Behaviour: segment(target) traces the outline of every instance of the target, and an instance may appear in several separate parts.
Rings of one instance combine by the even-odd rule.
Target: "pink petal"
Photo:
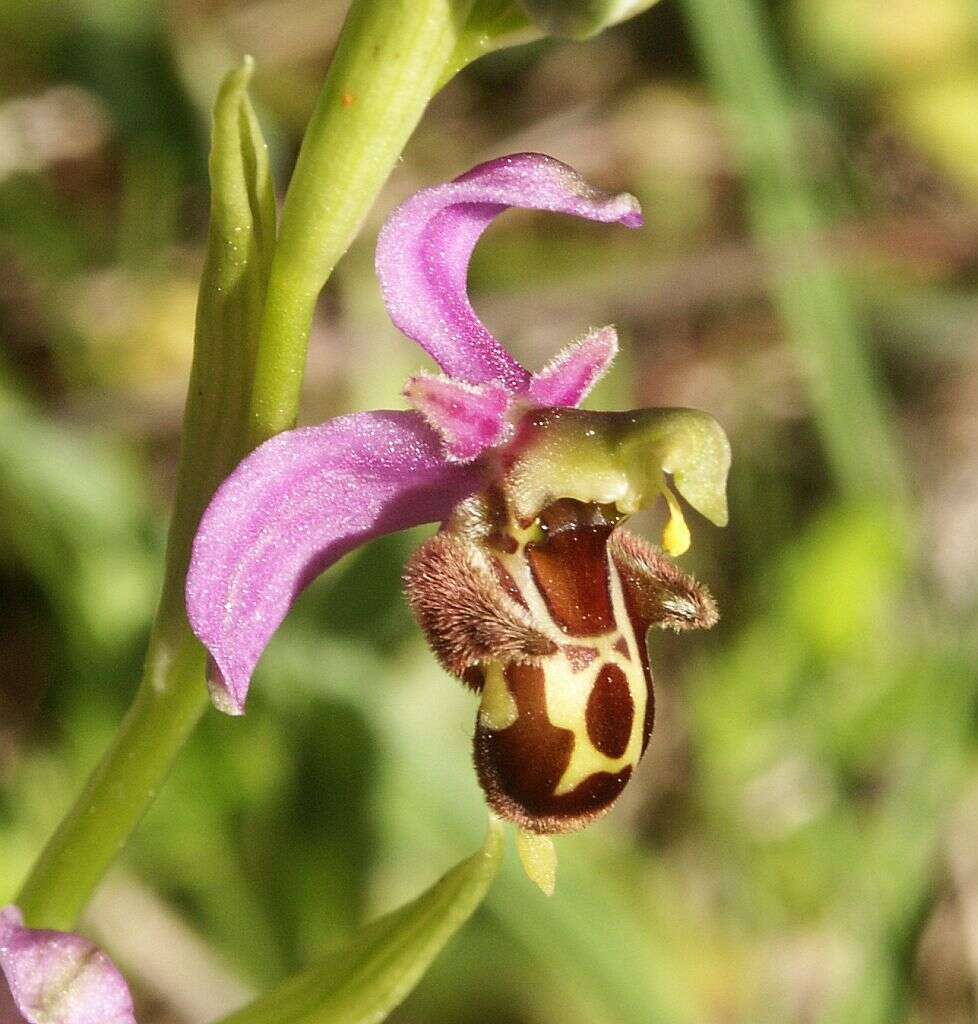
[[[221,486],[204,514],[194,543],[186,588],[187,615],[194,632],[209,650],[213,663],[212,696],[218,708],[231,714],[242,714],[252,671],[268,641],[303,588],[342,555],[373,537],[444,518],[456,503],[479,488],[482,474],[477,466],[450,465],[442,454],[439,438],[416,412],[380,412],[353,415],[278,435],[250,454]]]
[[[420,374],[408,380],[404,393],[409,402],[442,437],[448,458],[453,461],[466,462],[475,458],[488,448],[501,444],[512,434],[512,428],[506,417],[511,398],[510,391],[498,384],[471,385],[448,377]]]
[[[586,396],[593,386],[607,370],[618,351],[617,333],[612,326],[590,331],[585,337],[561,350],[544,368],[534,375],[526,392],[535,405],[544,406],[576,407]]]
[[[471,253],[482,232],[498,214],[512,207],[560,212],[593,220],[639,227],[642,222],[637,200],[626,193],[614,195],[592,188],[570,167],[545,155],[526,153],[499,158],[479,166],[449,183],[419,192],[393,212],[377,239],[376,267],[384,299],[393,323],[427,352],[447,375],[476,385],[494,380],[514,391],[524,389],[530,376],[499,344],[477,317],[467,297],[467,272]]]
[[[124,980],[109,958],[86,939],[70,933],[23,928],[23,916],[17,907],[9,906],[0,911],[0,1022],[7,1024],[135,1024],[132,1001]],[[2,991],[4,978],[8,991]]]

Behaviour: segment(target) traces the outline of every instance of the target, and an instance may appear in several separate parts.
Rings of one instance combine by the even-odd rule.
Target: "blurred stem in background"
[[[814,190],[805,177],[807,161],[797,130],[797,121],[758,7],[749,0],[682,0],[703,64],[731,118],[731,138],[744,167],[748,205],[755,235],[770,259],[774,298],[800,363],[823,448],[842,496],[854,504],[886,506],[899,526],[908,526],[906,479],[888,404],[867,352],[841,275],[818,252],[819,232],[823,224]]]

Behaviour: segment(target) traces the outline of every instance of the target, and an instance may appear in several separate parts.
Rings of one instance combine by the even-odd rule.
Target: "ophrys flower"
[[[725,433],[708,414],[678,408],[602,414],[575,409],[614,358],[618,342],[611,326],[590,331],[535,374],[522,367],[491,335],[473,311],[465,290],[469,257],[481,233],[498,214],[511,207],[547,210],[636,228],[643,222],[634,197],[597,191],[564,164],[539,154],[519,154],[485,163],[450,183],[420,192],[395,211],[379,235],[376,264],[385,302],[395,324],[427,352],[444,372],[412,376],[403,392],[414,410],[359,413],[278,435],[246,458],[218,491],[200,523],[187,582],[187,608],[192,627],[212,655],[211,686],[216,706],[232,714],[242,713],[252,671],[269,639],[302,588],[345,553],[376,536],[426,522],[442,522],[442,530],[410,559],[405,578],[412,607],[440,663],[483,695],[474,742],[477,770],[492,810],[534,835],[577,829],[607,809],[622,789],[646,747],[652,724],[651,676],[644,634],[651,625],[678,629],[712,625],[717,613],[707,592],[651,545],[621,530],[622,519],[664,494],[671,514],[662,542],[673,555],[686,549],[689,534],[666,474],[689,504],[720,526],[726,521],[725,484],[730,455]]]

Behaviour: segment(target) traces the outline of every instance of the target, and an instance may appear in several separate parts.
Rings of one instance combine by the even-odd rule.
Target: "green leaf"
[[[182,608],[183,581],[191,543],[199,518],[216,488],[247,450],[247,424],[260,324],[275,241],[276,211],[266,145],[246,91],[253,64],[250,58],[226,76],[215,103],[210,161],[211,203],[208,244],[198,303],[194,355],[183,429],[183,451],[172,527],[168,545],[165,608]]]
[[[497,873],[503,849],[501,824],[492,820],[485,844],[476,854],[461,862],[419,898],[364,928],[350,945],[325,957],[320,963],[292,977],[240,1011],[224,1019],[223,1024],[374,1024],[384,1019],[406,997],[441,950],[481,903]]]

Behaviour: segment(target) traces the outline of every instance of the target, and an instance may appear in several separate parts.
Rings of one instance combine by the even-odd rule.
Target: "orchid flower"
[[[25,928],[19,908],[10,905],[0,911],[0,1024],[135,1024],[132,1001],[124,980],[109,958],[86,939],[70,933]]]
[[[209,683],[215,704],[228,714],[242,714],[253,668],[299,591],[341,556],[374,537],[423,523],[440,522],[443,528],[412,557],[404,573],[408,600],[440,664],[482,695],[475,737],[476,768],[491,809],[523,830],[525,859],[548,855],[531,837],[574,830],[606,811],[621,791],[646,747],[652,725],[651,675],[645,638],[649,626],[678,629],[712,626],[717,614],[710,594],[651,544],[621,529],[623,518],[664,495],[671,513],[662,544],[674,556],[687,548],[690,537],[666,473],[689,504],[719,526],[726,522],[725,482],[731,456],[724,431],[709,415],[681,408],[604,414],[576,409],[617,353],[614,328],[591,330],[534,374],[516,362],[478,319],[466,294],[467,268],[475,243],[493,218],[511,207],[551,211],[634,228],[643,223],[635,197],[595,190],[569,167],[544,155],[526,153],[492,160],[448,183],[417,193],[392,214],[378,237],[376,268],[386,306],[395,325],[437,362],[442,374],[418,373],[403,389],[411,410],[358,413],[278,435],[249,455],[222,485],[200,521],[185,590],[191,627],[210,653]]]

